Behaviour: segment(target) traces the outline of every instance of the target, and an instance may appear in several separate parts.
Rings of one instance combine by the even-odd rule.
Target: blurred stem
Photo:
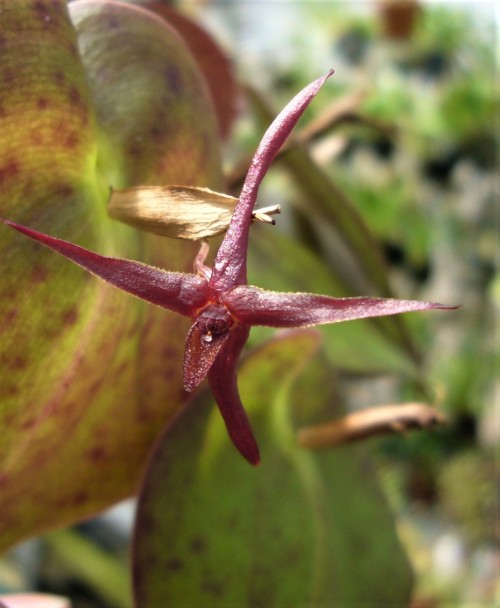
[[[326,448],[362,440],[379,435],[398,433],[403,433],[416,429],[428,429],[440,424],[444,424],[446,419],[440,411],[423,403],[405,403],[407,404],[386,405],[369,408],[346,415],[338,419],[320,425],[301,428],[298,433],[298,442],[301,447],[312,449]]]
[[[323,257],[325,252],[319,241],[312,221],[311,220],[310,216],[297,206],[292,206],[290,213],[291,219],[293,226],[293,233],[298,236],[300,242],[317,255]]]
[[[132,602],[130,588],[130,579],[128,568],[112,555],[106,552],[90,541],[72,530],[59,530],[45,536],[44,541],[57,558],[63,562],[65,568],[95,591],[111,606],[118,608],[132,608]]]

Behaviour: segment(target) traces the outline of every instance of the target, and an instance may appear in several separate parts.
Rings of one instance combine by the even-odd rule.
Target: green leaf
[[[70,21],[65,1],[20,0],[0,13],[0,44],[2,51],[0,110],[0,215],[107,254],[133,258],[175,270],[188,269],[195,254],[193,246],[142,236],[105,215],[110,186],[171,182],[220,187],[218,130],[202,77],[180,38],[162,21],[148,12],[115,2],[73,2],[69,8],[77,30]],[[0,434],[0,551],[28,536],[87,517],[134,491],[147,453],[163,424],[182,405],[182,354],[187,325],[175,316],[122,294],[33,243],[3,228],[0,233],[0,253],[3,271],[0,280]]]
[[[411,583],[409,567],[397,539],[389,511],[375,481],[364,449],[352,447],[312,453],[298,447],[295,438],[296,426],[325,420],[335,414],[337,397],[331,370],[321,358],[312,359],[318,348],[318,333],[309,330],[284,333],[254,352],[242,364],[239,375],[241,394],[261,447],[262,465],[253,469],[236,454],[206,392],[200,395],[158,442],[148,468],[140,498],[135,532],[134,559],[135,603],[142,608],[151,608],[163,605],[196,606],[359,606],[364,605],[407,606]]]
[[[78,42],[87,77],[91,83],[93,100],[99,124],[101,151],[98,159],[101,169],[109,174],[108,185],[118,188],[139,183],[157,185],[163,183],[192,185],[192,181],[203,182],[207,175],[218,176],[220,169],[220,160],[214,135],[217,125],[203,77],[181,37],[164,21],[153,13],[129,4],[110,2],[81,1],[70,4],[70,13],[78,34]]]

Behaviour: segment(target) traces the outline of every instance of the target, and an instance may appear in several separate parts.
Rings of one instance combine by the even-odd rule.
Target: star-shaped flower
[[[106,257],[71,243],[5,220],[6,224],[59,253],[112,285],[152,303],[191,318],[193,322],[186,340],[183,372],[185,390],[191,391],[207,378],[234,445],[251,464],[259,464],[259,450],[238,393],[236,373],[237,362],[253,325],[281,328],[301,327],[436,308],[450,308],[436,303],[365,297],[340,298],[304,293],[278,293],[247,285],[247,253],[250,224],[259,186],[273,160],[303,112],[330,75],[331,71],[307,86],[291,100],[273,122],[265,134],[254,156],[228,229],[211,268],[204,265],[208,247],[204,242],[195,261],[193,274],[170,272],[135,261]]]

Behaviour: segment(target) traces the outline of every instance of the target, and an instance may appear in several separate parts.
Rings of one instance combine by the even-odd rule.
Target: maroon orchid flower
[[[139,262],[102,256],[66,241],[55,238],[6,220],[6,224],[59,253],[111,284],[142,299],[193,319],[186,341],[184,364],[184,387],[191,392],[207,377],[230,436],[235,446],[251,464],[259,463],[259,450],[238,393],[236,374],[237,362],[248,337],[251,326],[258,325],[280,328],[300,327],[422,310],[448,307],[434,303],[365,297],[339,298],[303,293],[277,293],[247,285],[247,250],[250,224],[259,186],[274,158],[305,109],[332,72],[330,72],[303,89],[282,111],[267,130],[254,156],[228,229],[211,269],[203,264],[209,247],[204,242],[195,261],[195,272],[191,274],[165,271]]]

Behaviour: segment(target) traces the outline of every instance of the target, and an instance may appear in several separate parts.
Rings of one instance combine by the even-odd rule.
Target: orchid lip
[[[222,304],[214,303],[215,304],[210,304],[200,311],[197,317],[196,322],[202,334],[202,339],[206,342],[211,342],[214,336],[227,333],[230,329],[234,322],[230,313],[226,307]]]

